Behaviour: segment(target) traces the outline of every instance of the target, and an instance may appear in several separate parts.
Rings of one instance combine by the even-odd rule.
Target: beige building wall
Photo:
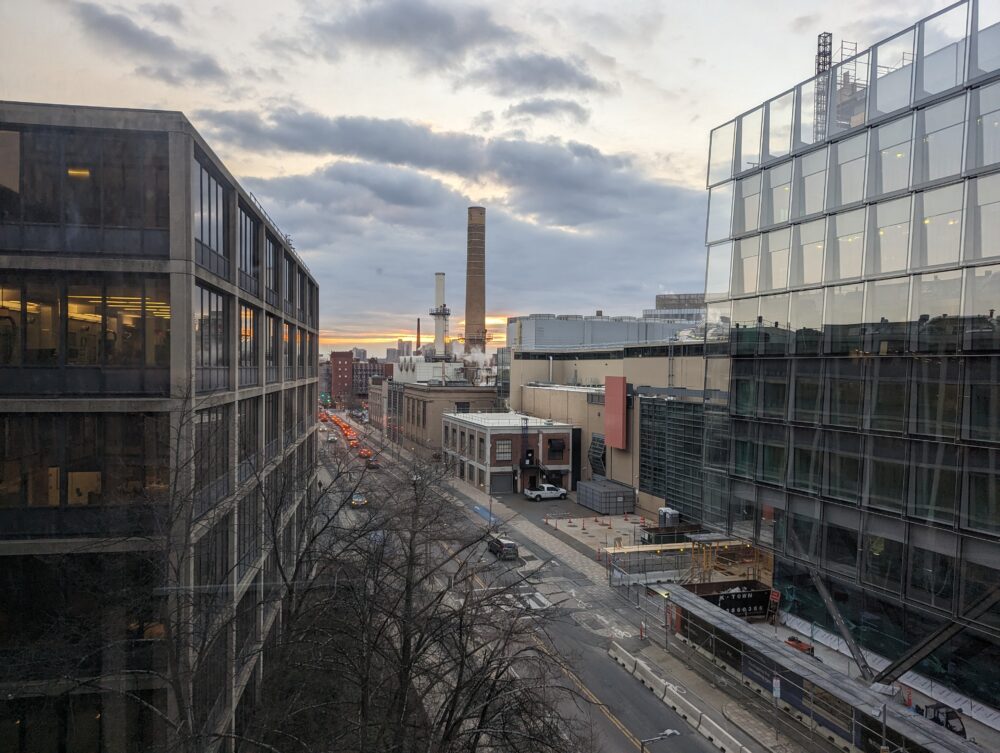
[[[417,384],[405,384],[403,395],[401,434],[402,438],[413,444],[432,451],[440,451],[442,444],[441,428],[443,413],[457,412],[459,403],[469,403],[469,412],[490,412],[496,403],[496,387],[452,386]]]

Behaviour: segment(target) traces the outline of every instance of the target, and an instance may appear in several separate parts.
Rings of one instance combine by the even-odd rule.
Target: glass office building
[[[181,113],[0,102],[0,685],[0,750],[42,753],[73,750],[146,751],[167,743],[170,734],[158,711],[178,706],[176,687],[183,687],[205,750],[215,750],[222,734],[241,734],[259,693],[266,642],[280,624],[279,563],[288,568],[309,527],[306,499],[315,484],[318,327],[318,285],[295,251],[249,193],[242,188]],[[170,673],[167,648],[185,655],[191,669]]]
[[[705,518],[774,554],[773,578],[785,611],[835,630],[808,572],[817,568],[860,645],[893,660],[952,621],[966,626],[913,668],[978,701],[1000,708],[1000,446],[1000,1],[973,0],[954,4],[712,130],[708,170],[707,265],[708,359],[706,386]]]

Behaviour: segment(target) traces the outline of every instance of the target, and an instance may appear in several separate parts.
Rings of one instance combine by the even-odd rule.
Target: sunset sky
[[[487,308],[495,344],[501,343],[505,316],[530,313],[635,314],[653,306],[655,293],[703,289],[704,180],[709,129],[812,75],[817,33],[833,31],[835,50],[843,38],[866,46],[945,4],[920,0],[845,0],[835,3],[801,0],[616,3],[521,0],[490,4],[431,0],[178,2],[71,2],[67,0],[3,0],[0,4],[0,99],[182,110],[293,241],[322,286],[321,317],[324,349],[359,345],[379,355],[400,336],[413,340],[417,315],[429,333],[435,271],[446,272],[453,333],[463,327],[466,206],[487,206]]]

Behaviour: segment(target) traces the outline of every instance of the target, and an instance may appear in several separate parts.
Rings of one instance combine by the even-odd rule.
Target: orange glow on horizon
[[[345,332],[334,330],[320,330],[319,342],[321,347],[340,348],[381,346],[394,347],[398,340],[411,341],[415,343],[416,329],[386,332],[373,331]],[[503,347],[506,342],[506,326],[508,315],[487,315],[486,320],[487,327],[492,337],[489,347]],[[453,325],[450,329],[451,336],[460,335],[465,329],[465,320],[453,321]],[[428,329],[421,329],[422,342],[431,342],[433,338],[433,322],[428,322]]]

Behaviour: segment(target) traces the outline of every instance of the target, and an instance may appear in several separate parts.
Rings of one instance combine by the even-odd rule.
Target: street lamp
[[[645,748],[646,744],[673,736],[679,735],[679,731],[672,729],[666,729],[657,736],[651,738],[640,740],[640,753],[645,753]]]
[[[664,599],[664,618],[665,640],[665,649],[669,654],[669,637],[670,625],[669,614],[670,594],[668,591],[664,591],[662,595]]]

